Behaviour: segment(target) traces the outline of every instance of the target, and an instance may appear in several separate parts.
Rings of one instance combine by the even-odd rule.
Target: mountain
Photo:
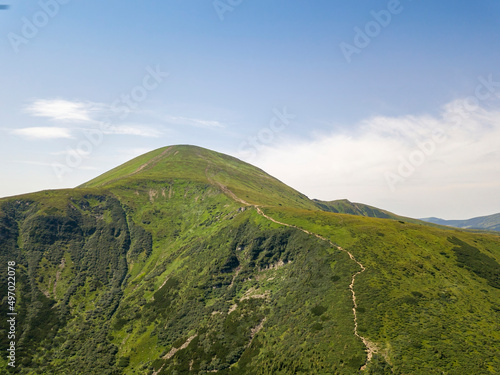
[[[362,216],[377,218],[382,218],[422,224],[421,220],[401,216],[388,211],[364,204],[360,203],[353,203],[346,199],[330,201],[324,201],[313,199],[313,201],[319,209],[328,212],[339,213]]]
[[[157,184],[175,180],[189,181],[194,184],[210,185],[223,190],[227,193],[232,193],[251,204],[277,205],[290,206],[298,208],[313,209],[315,205],[306,196],[298,192],[261,170],[247,163],[241,161],[233,157],[198,147],[181,145],[159,149],[136,158],[80,186],[80,188],[119,188],[125,186],[133,186],[147,184]]]
[[[317,206],[321,209],[328,212],[349,214],[363,216],[381,218],[400,219],[397,215],[391,213],[371,206],[359,203],[353,203],[346,199],[330,201],[324,201],[313,199]]]
[[[15,274],[15,295],[4,292],[14,287],[5,276],[0,281],[2,291],[0,348],[5,354],[14,341],[16,373],[23,374],[219,374],[495,374],[500,366],[500,236],[493,234],[444,229],[419,222],[328,212],[317,204],[335,208],[335,204],[313,201],[259,169],[234,158],[195,146],[171,146],[145,154],[74,189],[54,190],[0,199],[0,262],[2,275]],[[14,325],[6,320],[11,308],[17,313]],[[8,368],[6,355],[0,357],[1,369]],[[368,213],[366,207],[357,204],[360,213]]]
[[[461,220],[445,220],[433,217],[421,219],[423,221],[441,225],[450,226],[459,228],[470,229],[477,229],[493,231],[500,231],[500,213],[492,215],[472,218],[473,219]]]

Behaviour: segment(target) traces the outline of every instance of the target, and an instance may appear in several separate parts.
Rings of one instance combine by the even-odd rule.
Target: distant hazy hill
[[[330,201],[324,201],[313,199],[313,201],[317,207],[326,212],[338,213],[377,218],[389,219],[420,224],[422,224],[421,220],[406,217],[395,214],[391,212],[368,205],[360,203],[350,202],[349,200],[345,199]]]
[[[493,215],[478,217],[466,220],[445,220],[433,217],[429,218],[424,218],[420,220],[424,221],[436,224],[450,226],[467,229],[478,229],[494,231],[500,231],[500,213],[493,214]]]
[[[401,217],[380,209],[347,201],[315,202],[256,167],[229,156],[194,146],[170,146],[142,155],[74,189],[54,190],[0,199],[0,353],[0,374],[6,374],[11,327],[7,320],[10,307],[15,309],[16,374],[106,375],[239,374],[343,374],[496,374],[500,365],[500,237],[495,234],[455,230]],[[15,291],[7,277],[15,273]]]
[[[346,199],[331,201],[324,201],[313,199],[317,206],[323,210],[329,212],[357,215],[370,217],[383,218],[387,218],[398,219],[397,215],[391,213],[371,206],[359,203],[353,203]]]

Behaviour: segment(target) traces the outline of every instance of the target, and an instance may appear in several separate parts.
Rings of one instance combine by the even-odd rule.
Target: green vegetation
[[[257,168],[230,157],[196,147],[176,146],[151,152],[113,170],[76,189],[43,192],[0,200],[0,268],[5,276],[7,260],[17,262],[18,366],[11,374],[203,374],[214,371],[223,374],[496,374],[500,366],[500,241],[498,235],[447,230],[401,219],[383,219],[330,212]],[[363,370],[367,358],[363,341],[354,334],[353,300],[349,286],[360,267],[348,253],[301,229],[318,234],[352,253],[367,269],[356,276],[354,287],[357,304],[358,333],[376,346],[377,352]],[[5,318],[0,326],[0,348],[5,354],[8,344]],[[291,226],[280,225],[260,215],[254,204],[259,205],[266,215]],[[0,312],[4,318],[8,310],[4,291]],[[6,278],[0,279],[0,290],[7,290]],[[0,364],[6,370],[6,357],[1,357]],[[320,203],[332,208],[331,202]]]
[[[473,272],[478,276],[483,278],[488,281],[489,284],[494,287],[500,289],[500,264],[493,258],[481,252],[475,247],[464,242],[455,237],[447,239],[457,246],[452,249],[455,253],[457,258],[457,262],[459,266],[467,269]]]
[[[498,262],[500,258],[499,236],[488,234],[477,234],[455,230],[451,238],[449,230],[384,219],[377,219],[348,215],[333,215],[321,212],[276,208],[265,210],[267,214],[276,219],[320,234],[350,251],[368,269],[357,277],[355,286],[358,305],[359,332],[379,347],[378,360],[384,360],[394,374],[416,373],[485,374],[495,373],[500,366],[500,354],[497,350],[500,340],[498,305],[500,298],[500,290],[494,283],[498,276]]]

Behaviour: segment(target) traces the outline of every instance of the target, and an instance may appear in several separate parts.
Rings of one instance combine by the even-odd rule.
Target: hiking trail
[[[367,359],[364,365],[359,370],[364,370],[369,362],[370,362],[374,354],[378,352],[378,348],[375,343],[372,342],[363,336],[359,334],[358,330],[357,311],[357,305],[356,296],[354,288],[355,280],[358,275],[364,272],[366,268],[362,263],[357,260],[351,252],[334,243],[330,240],[320,235],[294,225],[281,222],[269,216],[262,211],[259,205],[251,204],[236,196],[228,187],[217,181],[216,181],[209,177],[208,172],[209,166],[207,166],[205,173],[208,180],[212,183],[217,185],[222,191],[224,193],[237,202],[256,209],[257,213],[268,220],[280,225],[297,229],[307,234],[312,235],[320,239],[329,243],[333,247],[348,254],[351,260],[357,263],[360,268],[352,277],[349,287],[352,295],[354,322],[354,333],[363,343],[366,349]]]

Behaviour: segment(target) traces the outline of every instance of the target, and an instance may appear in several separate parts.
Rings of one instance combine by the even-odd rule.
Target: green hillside
[[[138,157],[102,175],[79,187],[103,187],[109,189],[124,186],[132,186],[153,183],[167,183],[173,179],[181,179],[195,183],[209,184],[215,186],[228,189],[242,199],[252,204],[284,205],[293,207],[314,209],[315,205],[304,195],[298,192],[261,170],[236,158],[195,146],[182,145],[162,148]]]
[[[36,193],[0,199],[0,263],[5,276],[8,262],[16,261],[17,300],[16,369],[8,369],[6,355],[0,361],[4,373],[37,374],[269,374],[497,374],[500,367],[500,239],[497,235],[445,229],[401,220],[384,219],[330,212],[257,168],[228,156],[193,146],[172,146],[143,155],[77,188]],[[7,317],[7,278],[1,278],[2,300],[0,315]],[[6,319],[2,319],[0,348],[5,354],[9,344]]]

